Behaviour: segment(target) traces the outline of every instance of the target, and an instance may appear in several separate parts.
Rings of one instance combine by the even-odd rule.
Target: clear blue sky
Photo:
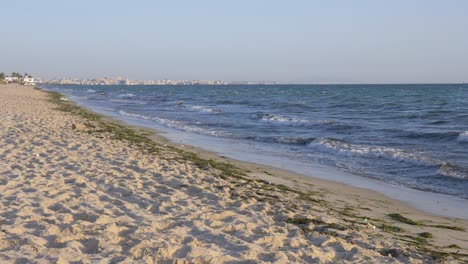
[[[0,1],[0,72],[19,71],[45,77],[81,77],[124,76],[135,79],[211,79],[234,80],[268,80],[299,83],[367,83],[468,82],[468,1],[460,0],[358,0],[354,1],[272,0],[180,0],[164,1],[82,0],[78,1],[48,0],[11,1]]]

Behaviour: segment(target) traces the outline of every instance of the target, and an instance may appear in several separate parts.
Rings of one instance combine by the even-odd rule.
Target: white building
[[[23,83],[21,84],[28,85],[35,85],[35,83],[34,78],[30,77],[24,77],[21,82]]]
[[[9,83],[14,83],[18,82],[18,77],[16,77],[6,76],[5,79],[6,82]]]

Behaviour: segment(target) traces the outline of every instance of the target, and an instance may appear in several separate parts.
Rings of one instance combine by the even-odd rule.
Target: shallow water
[[[139,121],[144,125],[157,128],[166,128],[181,131],[183,136],[198,135],[213,139],[213,144],[225,144],[240,156],[247,152],[262,156],[267,163],[279,157],[283,160],[281,166],[286,169],[299,163],[305,168],[319,164],[332,167],[350,173],[410,188],[453,195],[468,200],[468,85],[435,85],[286,85],[264,86],[56,86],[44,86],[49,90],[56,90],[69,96],[74,100],[97,111],[127,120]]]

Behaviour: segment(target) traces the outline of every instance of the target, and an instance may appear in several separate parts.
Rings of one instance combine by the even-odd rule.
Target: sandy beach
[[[0,263],[457,263],[468,262],[468,221],[432,215],[412,208],[405,204],[372,191],[351,187],[338,183],[303,176],[263,166],[238,162],[185,146],[174,145],[150,131],[126,126],[80,109],[58,94],[52,94],[25,86],[0,85]]]

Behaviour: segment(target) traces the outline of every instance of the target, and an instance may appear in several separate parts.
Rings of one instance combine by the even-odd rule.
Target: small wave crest
[[[221,110],[199,105],[189,105],[185,107],[191,111],[199,112],[204,113],[213,113],[218,114],[224,112]]]
[[[142,119],[149,120],[153,118],[148,116],[138,114],[130,113],[123,110],[119,110],[119,113],[120,115],[129,117]]]
[[[131,113],[127,112],[121,109],[119,112],[120,115],[134,118],[154,121],[157,123],[166,127],[172,128],[183,131],[212,136],[219,137],[229,137],[229,135],[220,131],[213,130],[187,124],[179,121],[162,118],[158,117],[154,117],[143,115]]]
[[[131,93],[126,93],[128,94],[122,94],[118,95],[118,97],[123,98],[130,98],[135,96],[135,95]]]
[[[316,139],[314,138],[310,138],[292,137],[277,137],[279,138],[275,138],[275,140],[277,143],[295,145],[306,145],[314,141]]]
[[[468,179],[468,168],[453,164],[449,162],[438,160],[425,156],[421,153],[413,151],[411,152],[405,150],[380,146],[372,146],[353,144],[348,143],[341,140],[328,138],[323,138],[312,142],[307,146],[315,147],[330,152],[333,154],[348,156],[359,156],[367,158],[387,159],[423,166],[432,167],[438,169],[436,174],[446,177],[451,177],[459,179]]]
[[[288,125],[293,126],[305,126],[309,125],[326,124],[330,124],[335,123],[335,121],[329,120],[318,120],[316,121],[310,120],[294,117],[290,117],[278,115],[274,115],[265,113],[259,113],[261,114],[256,114],[252,117],[262,122],[274,124]]]
[[[96,93],[96,90],[90,89],[89,90],[88,88],[87,93]]]
[[[285,137],[281,136],[273,137],[262,137],[248,136],[250,137],[245,137],[244,139],[263,142],[268,143],[276,143],[288,145],[293,145],[304,146],[314,141],[317,138],[308,137],[310,138],[294,137]]]
[[[458,141],[461,142],[468,142],[468,131],[466,131],[464,132],[459,134],[457,138]]]
[[[323,138],[310,143],[308,146],[317,148],[335,154],[347,156],[360,156],[370,158],[380,158],[413,163],[419,165],[432,166],[436,166],[441,163],[438,161],[424,156],[420,153],[414,152],[410,152],[400,149],[381,146],[371,146],[367,145],[351,144],[341,140],[329,138]]]
[[[440,175],[456,178],[461,179],[468,179],[468,169],[457,165],[446,162],[442,164],[437,173]]]

